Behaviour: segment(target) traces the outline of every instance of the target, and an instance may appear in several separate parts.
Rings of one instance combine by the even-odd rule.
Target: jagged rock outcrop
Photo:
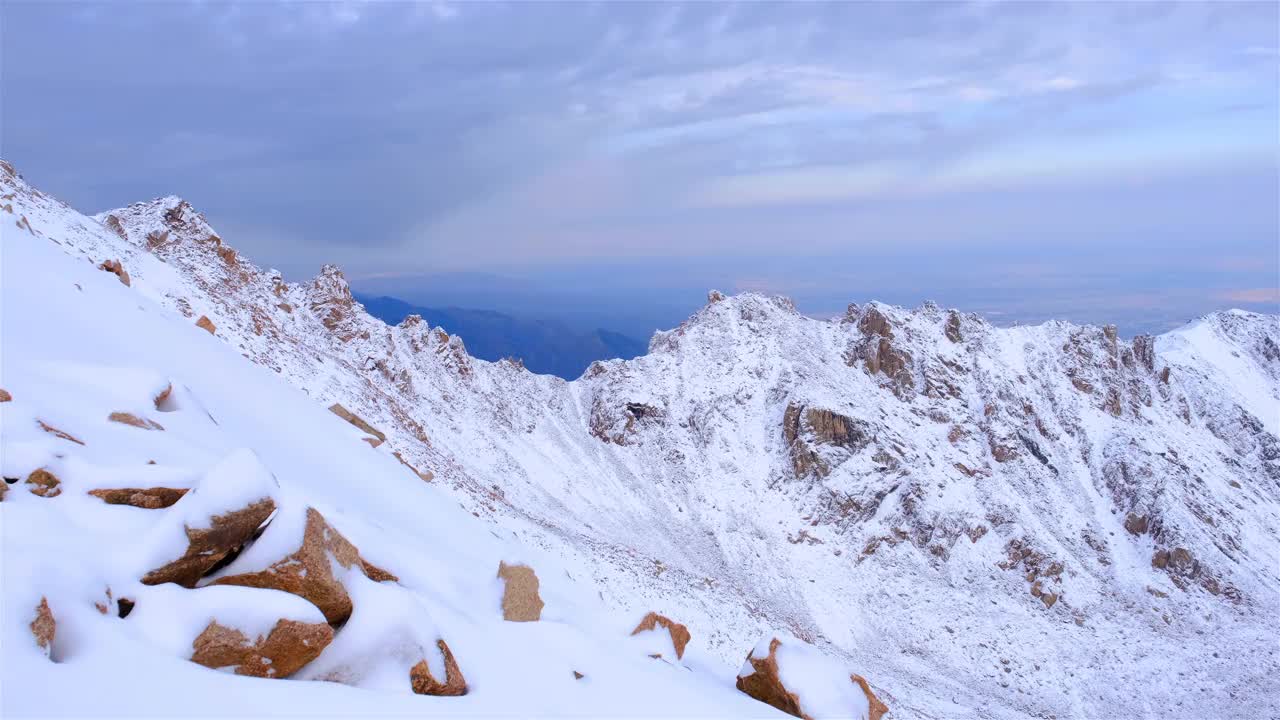
[[[872,442],[874,431],[869,424],[828,410],[792,403],[787,406],[783,420],[783,437],[790,452],[792,470],[796,477],[804,477],[812,473],[822,478],[831,473],[832,463],[819,451],[822,446],[832,446],[850,452],[859,452]]]
[[[410,682],[413,692],[420,695],[443,696],[461,696],[467,693],[466,681],[447,643],[442,639],[437,641],[437,647],[443,659],[444,665],[444,673],[442,678],[436,677],[425,659],[418,662],[410,669]]]
[[[845,671],[836,661],[822,657],[815,648],[792,638],[785,641],[771,637],[756,646],[748,656],[735,682],[739,690],[786,713],[809,720],[831,717],[850,717],[865,720],[879,720],[889,710],[872,691],[866,680],[858,674]],[[841,688],[846,681],[850,687]]]
[[[276,518],[268,529],[272,545],[296,548],[293,552],[270,563],[265,569],[245,572],[243,567],[254,564],[253,559],[243,558],[226,569],[227,574],[219,576],[212,583],[216,585],[234,585],[285,591],[306,599],[320,609],[329,623],[336,625],[345,622],[352,612],[352,602],[343,581],[334,574],[337,568],[348,569],[355,567],[375,581],[396,580],[395,576],[366,562],[360,555],[356,547],[326,521],[322,514],[313,508],[306,508],[305,523],[300,525],[294,518]],[[292,540],[283,540],[276,537],[285,534],[292,536]]]
[[[111,413],[107,419],[112,422],[123,424],[146,430],[164,430],[163,426],[149,418],[145,418],[129,413],[116,411]]]
[[[212,335],[216,333],[216,326],[207,316],[201,315],[197,321],[196,326],[206,331]]]
[[[62,492],[60,479],[47,469],[42,468],[34,471],[28,476],[25,482],[32,487],[28,488],[31,493],[40,497],[49,498],[58,497]]]
[[[686,626],[675,622],[665,616],[650,611],[640,622],[632,632],[632,637],[644,632],[665,632],[669,635],[677,660],[682,659],[687,645],[691,638],[691,634]]]

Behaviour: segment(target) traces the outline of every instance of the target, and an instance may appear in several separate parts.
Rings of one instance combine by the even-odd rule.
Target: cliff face
[[[395,454],[497,528],[589,565],[606,601],[629,608],[664,607],[729,658],[769,627],[782,628],[869,667],[897,713],[938,716],[969,710],[991,716],[1060,715],[1195,715],[1208,705],[1228,714],[1262,714],[1280,691],[1269,620],[1280,604],[1280,323],[1276,317],[1233,311],[1214,314],[1165,335],[1122,340],[1115,328],[1056,323],[999,329],[977,317],[928,305],[912,310],[872,303],[825,322],[802,316],[784,298],[718,294],[680,327],[654,336],[647,356],[595,364],[573,383],[470,357],[463,342],[413,316],[392,328],[366,315],[336,268],[326,267],[312,283],[289,284],[236,254],[189,204],[171,197],[87,218],[4,173],[0,222],[64,228],[56,243],[91,262],[119,261],[139,291],[187,318],[209,317],[219,338],[327,405],[338,403],[387,436],[375,451]]]

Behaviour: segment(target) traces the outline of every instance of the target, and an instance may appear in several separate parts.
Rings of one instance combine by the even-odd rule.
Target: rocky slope
[[[645,357],[596,364],[573,383],[470,357],[462,341],[411,317],[393,328],[367,316],[334,266],[307,283],[292,284],[240,257],[190,205],[172,196],[85,218],[6,172],[0,176],[8,222],[95,265],[118,260],[134,291],[183,316],[326,405],[338,404],[368,427],[368,443],[400,460],[500,531],[587,570],[608,605],[629,610],[660,608],[688,625],[714,655],[736,662],[767,628],[781,628],[854,662],[899,717],[1148,716],[1256,716],[1280,713],[1280,661],[1269,624],[1280,605],[1280,330],[1277,317],[1233,311],[1212,315],[1166,335],[1123,340],[1115,328],[1053,324],[998,329],[978,317],[928,305],[912,310],[871,303],[828,322],[803,317],[784,298],[711,293],[706,306],[678,328],[655,336]]]

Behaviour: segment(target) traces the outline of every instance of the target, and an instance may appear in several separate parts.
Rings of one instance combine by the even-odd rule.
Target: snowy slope
[[[624,616],[656,609],[686,624],[711,659],[736,667],[767,630],[780,628],[853,662],[898,717],[1149,716],[1265,716],[1280,713],[1280,670],[1270,619],[1280,608],[1280,324],[1277,317],[1237,312],[1216,314],[1161,337],[1121,340],[1114,329],[1055,323],[1001,330],[975,317],[926,305],[913,311],[872,303],[829,322],[802,317],[784,298],[718,295],[680,327],[656,336],[646,357],[597,364],[572,383],[469,357],[462,342],[413,318],[390,328],[364,314],[337,268],[327,267],[309,284],[288,284],[237,256],[189,204],[169,197],[87,218],[9,177],[0,177],[14,214],[109,284],[116,278],[92,267],[117,258],[131,275],[133,297],[155,301],[179,325],[207,315],[222,342],[327,405],[340,403],[387,437],[369,456],[398,456],[501,536],[544,550]],[[396,500],[396,513],[421,512]]]
[[[782,715],[733,688],[736,664],[722,664],[692,645],[680,663],[651,659],[629,634],[638,619],[603,606],[583,570],[498,533],[391,457],[362,443],[360,433],[267,369],[247,362],[225,343],[151,301],[140,283],[131,287],[64,250],[92,221],[60,225],[52,214],[28,206],[3,216],[3,349],[0,385],[13,399],[0,403],[3,476],[13,479],[3,496],[3,716],[207,716],[276,714],[367,716],[374,714],[466,716],[579,714],[589,716]],[[389,621],[446,639],[469,685],[463,697],[423,697],[409,692],[408,664],[366,677],[360,688],[333,683],[266,680],[213,671],[187,661],[193,637],[213,618],[255,635],[267,633],[279,618],[322,624],[320,613],[307,600],[275,590],[220,586],[192,589],[139,583],[144,572],[174,555],[185,542],[181,526],[197,527],[210,515],[235,508],[265,492],[274,496],[278,511],[262,536],[226,570],[289,550],[272,539],[305,507],[314,507],[370,561],[398,576],[398,584],[346,577],[356,610],[329,648],[394,658],[404,633]],[[503,559],[536,567],[545,604],[541,623],[504,622],[497,568]],[[100,488],[164,487],[190,491],[168,509],[110,505],[88,492]],[[57,626],[48,655],[36,644],[31,625],[43,600]],[[24,480],[41,468],[57,477],[56,491],[40,496]],[[107,419],[125,412],[155,426],[141,427]],[[119,618],[115,602],[125,597],[136,607]]]

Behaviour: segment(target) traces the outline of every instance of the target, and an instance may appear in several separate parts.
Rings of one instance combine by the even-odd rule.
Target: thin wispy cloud
[[[1280,11],[1274,3],[774,3],[246,3],[6,3],[1,10],[5,93],[1,150],[34,180],[88,211],[173,192],[189,197],[250,256],[296,277],[334,260],[357,276],[468,271],[537,275],[553,268],[626,262],[677,263],[710,277],[728,253],[750,265],[740,274],[781,290],[814,286],[804,268],[778,262],[785,255],[839,265],[894,248],[884,264],[923,294],[934,280],[912,276],[918,255],[951,246],[999,248],[1019,261],[1081,245],[1164,264],[1188,253],[1205,266],[1218,252],[1275,262]],[[986,272],[959,259],[961,273]]]

